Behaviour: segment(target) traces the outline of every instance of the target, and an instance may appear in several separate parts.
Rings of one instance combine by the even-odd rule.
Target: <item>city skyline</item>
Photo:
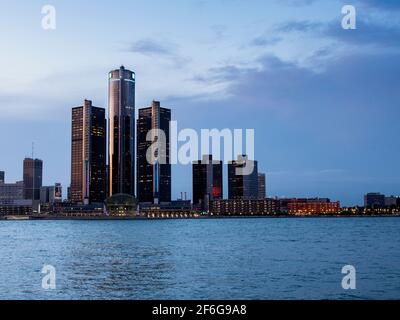
[[[398,47],[399,29],[395,17],[398,5],[389,6],[372,1],[355,2],[358,12],[358,29],[353,31],[340,30],[341,1],[322,3],[313,1],[255,2],[250,6],[233,1],[225,16],[221,14],[226,8],[223,3],[189,2],[175,12],[161,1],[148,4],[117,1],[124,11],[147,12],[156,6],[160,9],[151,25],[140,17],[134,21],[122,19],[107,31],[97,22],[92,28],[72,17],[77,3],[54,2],[59,18],[55,32],[46,32],[40,29],[40,6],[37,0],[25,5],[30,10],[21,10],[22,3],[9,4],[10,15],[0,22],[2,27],[11,30],[10,35],[23,40],[11,43],[2,62],[0,101],[0,147],[5,150],[0,161],[0,170],[4,170],[8,181],[22,180],[20,164],[15,165],[15,159],[23,159],[29,152],[32,139],[36,144],[36,156],[45,161],[44,184],[50,185],[59,180],[65,186],[69,186],[69,109],[85,98],[91,98],[96,106],[107,108],[107,72],[115,65],[127,65],[138,74],[138,107],[145,106],[154,98],[175,109],[174,115],[181,125],[193,128],[254,128],[256,132],[256,156],[262,171],[268,174],[268,196],[321,196],[341,200],[344,205],[362,205],[364,194],[373,191],[397,195],[400,188],[400,178],[395,174],[400,155],[394,139],[398,134],[399,97],[395,81],[399,71]],[[173,199],[185,190],[191,198],[190,166],[174,166]],[[101,4],[94,14],[87,4],[78,4],[82,11],[90,12],[89,20],[101,20],[116,10],[111,4]],[[87,54],[74,49],[87,41],[98,54],[89,61]],[[199,11],[202,23],[189,24],[186,14]],[[33,28],[23,29],[10,19],[22,13],[24,24]],[[161,23],[170,36],[158,36]],[[123,27],[131,23],[136,32],[127,32]],[[11,65],[20,75],[18,79],[12,76]],[[15,52],[30,52],[22,57]],[[297,20],[290,18],[295,9]],[[74,30],[77,37],[67,36]],[[374,14],[366,13],[371,6]],[[104,42],[111,44],[104,49]]]

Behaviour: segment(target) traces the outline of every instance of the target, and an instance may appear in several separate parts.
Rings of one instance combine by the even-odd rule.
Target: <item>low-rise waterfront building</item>
[[[10,205],[14,204],[15,201],[22,200],[24,199],[24,184],[21,180],[20,182],[12,183],[8,183],[0,182],[0,205]]]
[[[288,211],[289,215],[298,215],[300,216],[313,215],[340,214],[340,201],[332,202],[328,199],[312,198],[310,199],[291,199],[288,203]]]
[[[279,213],[279,201],[275,199],[230,199],[228,200],[218,200],[210,201],[209,211],[210,215],[219,216],[264,216],[275,215]]]

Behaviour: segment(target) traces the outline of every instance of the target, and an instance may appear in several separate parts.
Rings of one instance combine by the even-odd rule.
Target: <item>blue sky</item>
[[[146,107],[154,98],[171,108],[180,128],[254,128],[256,136],[256,154],[260,169],[268,174],[268,195],[273,196],[320,196],[340,200],[346,205],[362,204],[363,193],[376,191],[400,196],[400,157],[398,120],[400,116],[400,1],[367,0],[350,2],[357,8],[357,30],[342,30],[341,23],[343,1],[283,0],[258,0],[91,1],[10,1],[0,0],[0,47],[2,54],[0,65],[0,170],[5,170],[7,182],[22,179],[22,159],[31,152],[31,142],[35,142],[36,156],[44,159],[44,184],[60,182],[66,187],[70,182],[70,113],[73,106],[81,105],[84,98],[92,99],[96,106],[107,107],[107,72],[122,64],[137,73],[137,107]],[[191,167],[175,166],[173,170],[173,193],[176,198],[182,190],[191,194]],[[45,32],[41,27],[41,7],[47,4],[55,5],[57,15],[57,30]]]

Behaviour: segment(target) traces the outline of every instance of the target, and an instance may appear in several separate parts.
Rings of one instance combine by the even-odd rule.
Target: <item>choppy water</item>
[[[322,219],[234,219],[212,220],[116,221],[24,221],[18,222],[0,221],[0,299],[360,299],[400,299],[400,218],[362,218]],[[341,286],[343,265],[355,265],[357,272],[357,289],[353,291],[344,291]],[[56,290],[42,290],[42,265],[53,265],[56,269]]]

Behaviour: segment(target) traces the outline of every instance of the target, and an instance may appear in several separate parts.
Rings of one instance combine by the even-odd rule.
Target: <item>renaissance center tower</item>
[[[122,193],[131,195],[135,195],[135,178],[134,174],[135,160],[135,73],[121,66],[119,69],[114,70],[109,73],[109,135],[109,196]]]

